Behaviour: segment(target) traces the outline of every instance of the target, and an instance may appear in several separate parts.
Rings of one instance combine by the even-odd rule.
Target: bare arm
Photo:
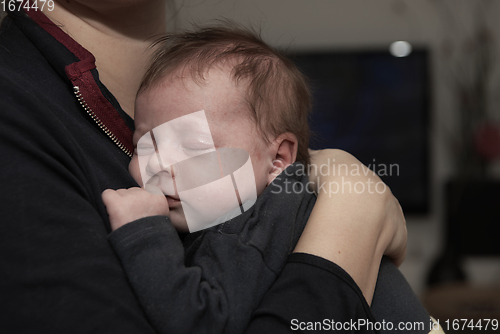
[[[401,208],[397,200],[377,175],[370,171],[355,158],[346,152],[339,150],[323,150],[311,153],[312,165],[310,179],[316,183],[318,194],[318,199],[302,235],[294,251],[316,255],[331,261],[343,268],[354,280],[360,288],[368,303],[371,304],[381,258],[384,254],[392,258],[398,266],[404,259],[406,248],[406,224]],[[330,168],[327,173],[328,164]]]

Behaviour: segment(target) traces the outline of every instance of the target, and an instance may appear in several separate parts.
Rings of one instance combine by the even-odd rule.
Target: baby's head
[[[267,45],[253,33],[231,25],[222,27],[206,28],[197,31],[167,36],[156,44],[156,51],[151,65],[143,79],[136,101],[134,144],[141,150],[141,139],[155,128],[168,122],[167,137],[161,145],[170,147],[168,157],[155,166],[149,165],[143,172],[139,168],[139,160],[148,158],[134,155],[129,168],[138,183],[142,185],[141,171],[151,177],[166,167],[195,156],[224,147],[243,149],[250,154],[258,196],[285,167],[296,161],[309,162],[308,150],[309,132],[307,120],[311,106],[309,89],[305,78],[292,62]],[[168,196],[172,221],[185,219],[175,189],[158,181],[156,185]],[[158,152],[160,144],[151,145],[151,153]]]

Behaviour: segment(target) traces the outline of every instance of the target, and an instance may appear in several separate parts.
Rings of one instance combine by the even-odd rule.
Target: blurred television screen
[[[429,134],[430,96],[429,63],[427,50],[415,50],[407,57],[394,57],[387,49],[349,52],[329,52],[325,51],[293,53],[289,54],[299,67],[310,79],[313,95],[313,112],[310,118],[310,125],[313,135],[310,146],[314,149],[329,148],[339,148],[350,152],[381,177],[401,203],[404,211],[409,214],[425,214],[429,212]]]

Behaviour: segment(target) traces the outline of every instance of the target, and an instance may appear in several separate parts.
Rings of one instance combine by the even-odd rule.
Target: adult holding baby
[[[116,257],[105,238],[110,230],[105,208],[100,199],[101,193],[105,188],[127,188],[137,185],[127,171],[131,145],[135,94],[144,71],[150,40],[164,33],[167,5],[165,1],[94,1],[57,2],[52,10],[28,10],[16,7],[3,22],[0,34],[1,101],[0,146],[5,160],[1,172],[3,191],[2,207],[5,217],[1,226],[3,275],[2,290],[4,327],[20,332],[100,332],[149,333],[153,331],[140,308]],[[301,313],[316,302],[307,289],[319,289],[316,273],[325,272],[331,280],[325,293],[335,302],[325,306],[323,318],[349,318],[370,317],[363,295],[369,303],[373,294],[380,260],[384,253],[401,262],[404,256],[406,233],[403,216],[395,198],[390,194],[347,193],[332,197],[320,192],[316,205],[295,251],[308,254],[302,260],[286,265],[278,283],[294,287],[295,301],[287,297],[293,311]],[[287,293],[273,288],[260,308],[269,310],[266,316],[256,318],[250,328],[256,331],[264,326],[290,327],[271,314]],[[313,163],[319,165],[335,159],[337,163],[360,164],[355,158],[342,151],[322,151],[313,154]],[[349,176],[353,183],[366,181],[364,176]],[[335,175],[327,175],[320,181],[335,182]],[[344,306],[342,315],[333,313],[340,306]]]

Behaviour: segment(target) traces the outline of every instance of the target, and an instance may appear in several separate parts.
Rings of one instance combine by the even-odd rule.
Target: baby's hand
[[[128,223],[141,218],[158,215],[169,215],[169,207],[168,202],[163,194],[152,194],[142,188],[134,187],[127,189],[120,189],[116,190],[108,189],[102,193],[102,199],[106,207],[110,220],[111,227],[113,231]]]

